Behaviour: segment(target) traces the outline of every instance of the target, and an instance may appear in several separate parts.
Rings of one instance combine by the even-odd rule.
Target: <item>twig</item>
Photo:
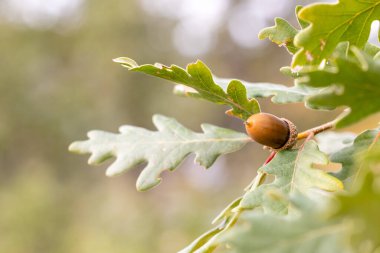
[[[335,127],[336,121],[334,120],[335,121],[328,122],[319,126],[312,128],[298,134],[297,138],[298,140],[306,138],[310,136],[310,134],[316,135],[317,134],[327,130],[331,129]]]

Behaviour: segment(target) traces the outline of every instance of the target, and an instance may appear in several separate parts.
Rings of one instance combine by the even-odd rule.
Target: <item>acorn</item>
[[[269,147],[277,151],[288,149],[294,146],[297,140],[297,130],[295,125],[290,121],[284,118],[279,118],[271,114],[265,113],[258,113],[254,114],[247,119],[245,123],[246,130],[249,136],[255,141],[259,143]]]

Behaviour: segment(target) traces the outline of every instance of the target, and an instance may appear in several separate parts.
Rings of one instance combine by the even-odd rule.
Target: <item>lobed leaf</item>
[[[280,46],[284,46],[287,48],[288,52],[292,54],[297,53],[298,49],[294,44],[294,38],[298,32],[298,30],[291,25],[285,20],[281,18],[275,18],[275,25],[271,27],[265,28],[260,31],[258,36],[261,40],[267,38]]]
[[[357,178],[361,168],[361,164],[357,159],[367,153],[374,141],[376,137],[379,133],[379,129],[372,130],[368,130],[362,133],[356,137],[354,141],[351,145],[331,154],[330,158],[332,162],[341,163],[343,168],[338,172],[333,175],[343,181],[345,185],[349,185]]]
[[[186,70],[172,64],[170,67],[157,63],[153,65],[149,64],[143,65],[139,65],[131,59],[124,57],[113,59],[116,62],[127,68],[131,71],[141,72],[150,75],[162,78],[173,82],[182,84],[192,88],[197,92],[196,96],[203,99],[219,104],[224,104],[232,107],[231,113],[235,116],[245,120],[253,114],[261,112],[258,102],[252,98],[248,100],[245,87],[240,81],[236,80],[230,81],[226,90],[223,90],[220,86],[216,84],[209,68],[202,62],[198,60],[197,62],[188,64]]]
[[[275,18],[275,26],[265,28],[260,31],[259,35],[259,39],[268,39],[280,46],[285,46],[290,54],[295,54],[298,52],[298,54],[294,56],[293,60],[298,57],[303,51],[301,45],[295,45],[295,39],[298,34],[307,32],[303,31],[309,26],[309,23],[302,19],[302,17],[298,14],[305,8],[302,6],[296,6],[296,15],[299,25],[302,28],[299,30],[294,27],[285,20],[281,18]],[[353,45],[347,41],[342,40],[344,41],[340,41],[334,45],[329,45],[332,49],[330,53],[322,57],[318,63],[324,59],[329,59],[332,52],[338,52],[342,55],[347,55],[350,44]],[[362,46],[364,52],[373,57],[378,57],[380,48],[376,45],[368,43],[366,39],[363,48]],[[283,74],[287,74],[295,78],[298,76],[294,76],[290,73],[286,72]],[[306,57],[312,57],[307,50]],[[309,63],[307,64],[313,65],[313,63]]]
[[[298,14],[303,8],[303,6],[299,5],[297,5],[295,9],[295,12],[297,20],[301,28],[304,29],[308,26],[309,26],[309,23],[302,19]]]
[[[146,162],[147,166],[142,171],[137,181],[137,190],[146,190],[156,185],[160,182],[160,174],[166,170],[173,170],[191,153],[195,153],[195,161],[206,168],[210,167],[220,155],[236,151],[242,148],[250,139],[245,134],[207,124],[202,124],[203,133],[195,133],[186,128],[174,119],[159,115],[153,116],[153,122],[159,131],[150,131],[142,128],[131,126],[124,126],[120,127],[120,134],[116,134],[102,131],[92,131],[88,133],[89,140],[75,142],[70,145],[69,150],[83,154],[90,153],[89,164],[98,164],[112,157],[117,158],[108,168],[106,174],[110,176],[116,175],[128,170],[141,163]]]
[[[292,66],[303,65],[317,65],[324,59],[328,58],[330,54],[334,51],[338,43],[346,41],[355,46],[362,48],[365,46],[369,36],[372,22],[380,19],[380,0],[368,0],[364,1],[352,0],[341,0],[337,3],[332,4],[326,3],[317,3],[302,8],[298,13],[298,17],[302,20],[308,22],[310,25],[301,31],[295,36],[294,41],[295,46],[301,48],[293,58]]]
[[[236,253],[246,253],[250,252],[261,253],[327,253],[345,252],[348,253],[352,252],[349,246],[346,242],[347,238],[347,231],[349,227],[347,224],[323,219],[323,215],[312,215],[304,214],[300,216],[291,217],[266,214],[250,214],[243,218],[243,223],[239,226],[234,228],[221,237],[219,241],[229,246],[227,252]]]
[[[265,39],[267,38],[273,42],[280,46],[285,46],[290,54],[294,54],[300,49],[294,45],[294,39],[297,34],[301,31],[297,29],[290,24],[285,20],[281,18],[275,18],[275,26],[265,28],[260,31],[258,35],[259,39]],[[298,14],[304,6],[297,5],[295,11],[297,20],[302,30],[308,26],[308,23],[299,18]]]
[[[377,216],[380,208],[380,190],[378,182],[380,171],[367,168],[367,172],[362,179],[354,193],[340,192],[333,198],[329,198],[329,205],[321,205],[320,201],[310,199],[304,196],[298,195],[297,198],[292,198],[292,204],[296,207],[298,212],[294,215],[280,216],[276,214],[267,214],[248,212],[241,218],[239,224],[221,235],[213,242],[214,246],[221,244],[227,245],[225,252],[238,253],[254,252],[261,253],[298,253],[306,252],[314,253],[345,252],[349,253],[360,252],[376,252],[380,247],[380,221]],[[380,163],[380,159],[376,158],[378,166]]]
[[[334,109],[340,106],[348,106],[350,109],[350,113],[338,121],[337,128],[344,127],[357,122],[370,115],[380,111],[380,61],[375,61],[370,57],[355,48],[351,48],[356,57],[338,57],[335,61],[335,66],[323,69],[313,68],[304,70],[298,81],[301,84],[316,88],[326,88],[308,98],[306,102],[308,106],[314,109],[325,109],[329,110]]]
[[[357,191],[352,194],[341,195],[337,197],[339,209],[337,212],[336,216],[341,217],[347,217],[352,220],[355,228],[350,238],[353,246],[356,250],[356,252],[363,252],[363,249],[367,248],[367,252],[376,252],[376,249],[380,249],[380,219],[378,219],[380,207],[380,188],[376,180],[379,180],[378,174],[376,178],[374,171],[367,171]]]
[[[363,51],[367,54],[374,58],[380,51],[380,47],[371,43],[367,43],[364,48]]]
[[[376,135],[372,142],[372,143],[369,147],[366,152],[359,156],[357,163],[358,163],[362,166],[363,166],[368,170],[376,172],[378,174],[380,174],[379,165],[380,167],[380,140],[379,142],[380,136],[380,131],[378,130]],[[379,176],[380,176],[380,175],[376,175]]]
[[[257,207],[262,206],[266,212],[270,212],[286,214],[288,211],[288,198],[291,194],[298,193],[304,194],[313,189],[319,189],[332,192],[341,190],[343,186],[342,182],[336,178],[321,170],[313,167],[315,163],[325,165],[329,162],[327,155],[319,151],[318,147],[315,141],[307,141],[300,150],[287,150],[279,152],[271,162],[259,169],[262,172],[275,177],[272,183],[259,186],[258,188],[247,192],[244,196],[240,204],[240,208],[245,209],[251,209]]]

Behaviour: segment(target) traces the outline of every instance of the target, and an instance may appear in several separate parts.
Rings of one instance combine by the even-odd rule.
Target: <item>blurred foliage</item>
[[[67,146],[73,140],[83,138],[89,127],[115,131],[118,125],[127,124],[153,128],[150,121],[152,113],[162,113],[174,117],[194,131],[199,131],[199,126],[202,122],[243,130],[241,123],[224,115],[225,108],[220,108],[207,102],[171,96],[172,87],[152,78],[129,74],[110,60],[121,55],[128,55],[142,62],[161,62],[182,65],[189,60],[174,51],[167,29],[172,23],[143,13],[137,1],[114,0],[110,1],[93,0],[84,2],[81,16],[76,22],[60,23],[50,29],[33,29],[21,24],[9,22],[0,17],[0,193],[0,252],[20,253],[29,252],[85,253],[110,252],[117,253],[172,252],[181,248],[207,228],[208,222],[227,201],[232,200],[251,179],[266,153],[259,146],[248,147],[241,153],[229,156],[214,165],[213,170],[198,172],[185,162],[181,171],[174,179],[165,173],[165,184],[150,193],[136,193],[134,181],[139,171],[123,177],[108,179],[103,177],[104,169],[90,169],[83,164],[83,158],[67,153]],[[202,58],[215,70],[215,74],[255,81],[291,82],[271,71],[287,63],[286,53],[269,44],[264,54],[255,55],[253,51],[239,48],[226,38],[225,32],[220,31],[220,44]],[[313,113],[296,105],[283,107],[278,105],[273,106],[263,102],[263,111],[277,111],[280,116],[289,116],[304,129],[328,118],[329,114]],[[303,117],[307,112],[311,122],[306,122]]]

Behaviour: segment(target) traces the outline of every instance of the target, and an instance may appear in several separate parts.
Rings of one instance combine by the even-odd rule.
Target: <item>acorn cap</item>
[[[279,151],[292,148],[296,143],[297,141],[298,132],[296,127],[293,122],[285,118],[280,118],[283,120],[288,124],[289,130],[289,134],[287,142],[281,147],[277,149],[273,149],[276,151]]]

